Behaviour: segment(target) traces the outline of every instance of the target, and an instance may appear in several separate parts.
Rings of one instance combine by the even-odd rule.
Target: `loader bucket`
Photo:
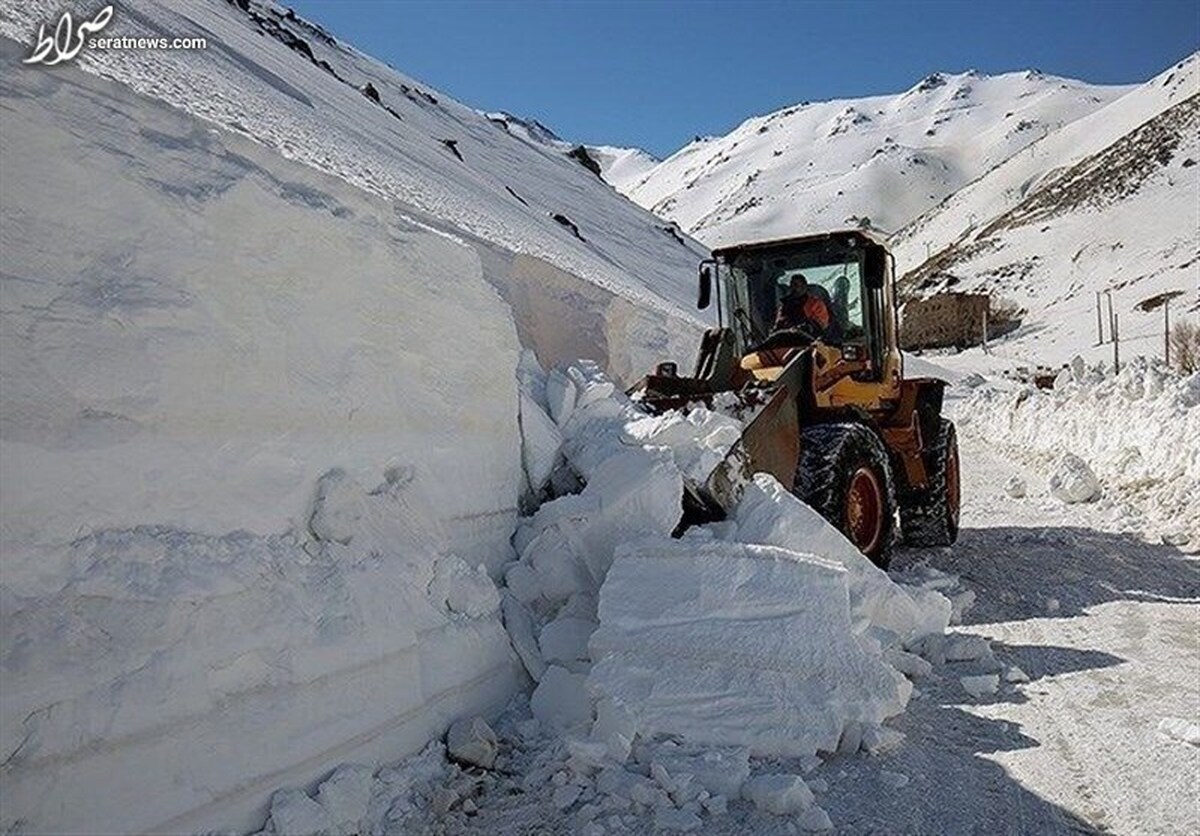
[[[798,409],[798,397],[804,366],[798,357],[785,368],[769,389],[745,389],[738,396],[744,399],[755,399],[763,404],[746,424],[741,437],[702,484],[685,484],[683,528],[724,518],[737,504],[745,487],[755,473],[763,472],[771,474],[789,491],[793,488],[800,450],[800,429]],[[747,408],[754,408],[754,403],[747,403]]]

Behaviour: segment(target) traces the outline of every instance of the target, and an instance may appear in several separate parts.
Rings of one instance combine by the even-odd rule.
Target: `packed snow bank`
[[[1065,501],[1084,501],[1097,497],[1110,506],[1117,524],[1177,543],[1200,543],[1200,418],[1200,373],[1182,377],[1138,356],[1125,364],[1118,375],[1103,367],[1088,368],[1079,359],[1061,373],[1052,391],[1028,387],[1015,390],[994,385],[977,386],[959,407],[955,418],[964,428],[992,441],[1011,453],[1040,463],[1052,478],[1051,492]]]
[[[72,67],[6,74],[0,189],[0,376],[0,546],[4,563],[0,600],[3,688],[0,698],[0,829],[33,832],[173,832],[258,825],[275,785],[313,780],[344,759],[371,761],[417,750],[459,715],[499,705],[519,684],[493,584],[479,565],[505,562],[520,489],[516,335],[510,312],[484,279],[474,250],[404,218],[385,202]],[[6,62],[19,56],[4,40]]]

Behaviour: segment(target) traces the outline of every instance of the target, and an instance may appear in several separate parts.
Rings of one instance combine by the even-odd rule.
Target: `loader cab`
[[[874,384],[874,393],[866,399],[878,405],[895,397],[900,382],[900,356],[897,347],[891,259],[883,243],[863,231],[856,230],[736,246],[716,250],[706,269],[718,279],[719,316],[723,327],[731,331],[736,353],[744,367],[760,376],[768,376],[798,350],[814,346],[818,362],[854,368],[847,376],[860,385],[855,392],[829,393],[830,405],[843,398],[862,404],[864,395],[860,384]],[[829,321],[825,327],[815,327],[806,321],[796,328],[779,313],[795,303],[795,285],[805,283],[816,307],[827,309]]]

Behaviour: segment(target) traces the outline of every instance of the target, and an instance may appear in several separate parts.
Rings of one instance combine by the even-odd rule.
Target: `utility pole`
[[[1096,291],[1096,309],[1097,317],[1098,339],[1097,346],[1102,345],[1104,341],[1103,332],[1102,310],[1101,295],[1100,291]]]
[[[1170,332],[1169,311],[1170,297],[1166,297],[1164,304],[1164,357],[1166,365],[1170,367]]]
[[[1112,329],[1113,354],[1114,368],[1114,375],[1119,374],[1120,368],[1119,343],[1119,316],[1114,313],[1112,316],[1112,321],[1111,325]]]
[[[1110,339],[1116,340],[1116,327],[1115,323],[1116,317],[1113,306],[1111,289],[1104,291],[1108,304],[1108,314],[1110,335]]]

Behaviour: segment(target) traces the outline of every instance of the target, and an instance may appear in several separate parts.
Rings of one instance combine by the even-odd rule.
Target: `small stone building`
[[[963,348],[980,344],[983,339],[984,328],[989,307],[989,296],[985,294],[954,292],[943,292],[921,299],[913,299],[906,303],[902,312],[901,345],[903,349],[921,349],[954,347]]]

